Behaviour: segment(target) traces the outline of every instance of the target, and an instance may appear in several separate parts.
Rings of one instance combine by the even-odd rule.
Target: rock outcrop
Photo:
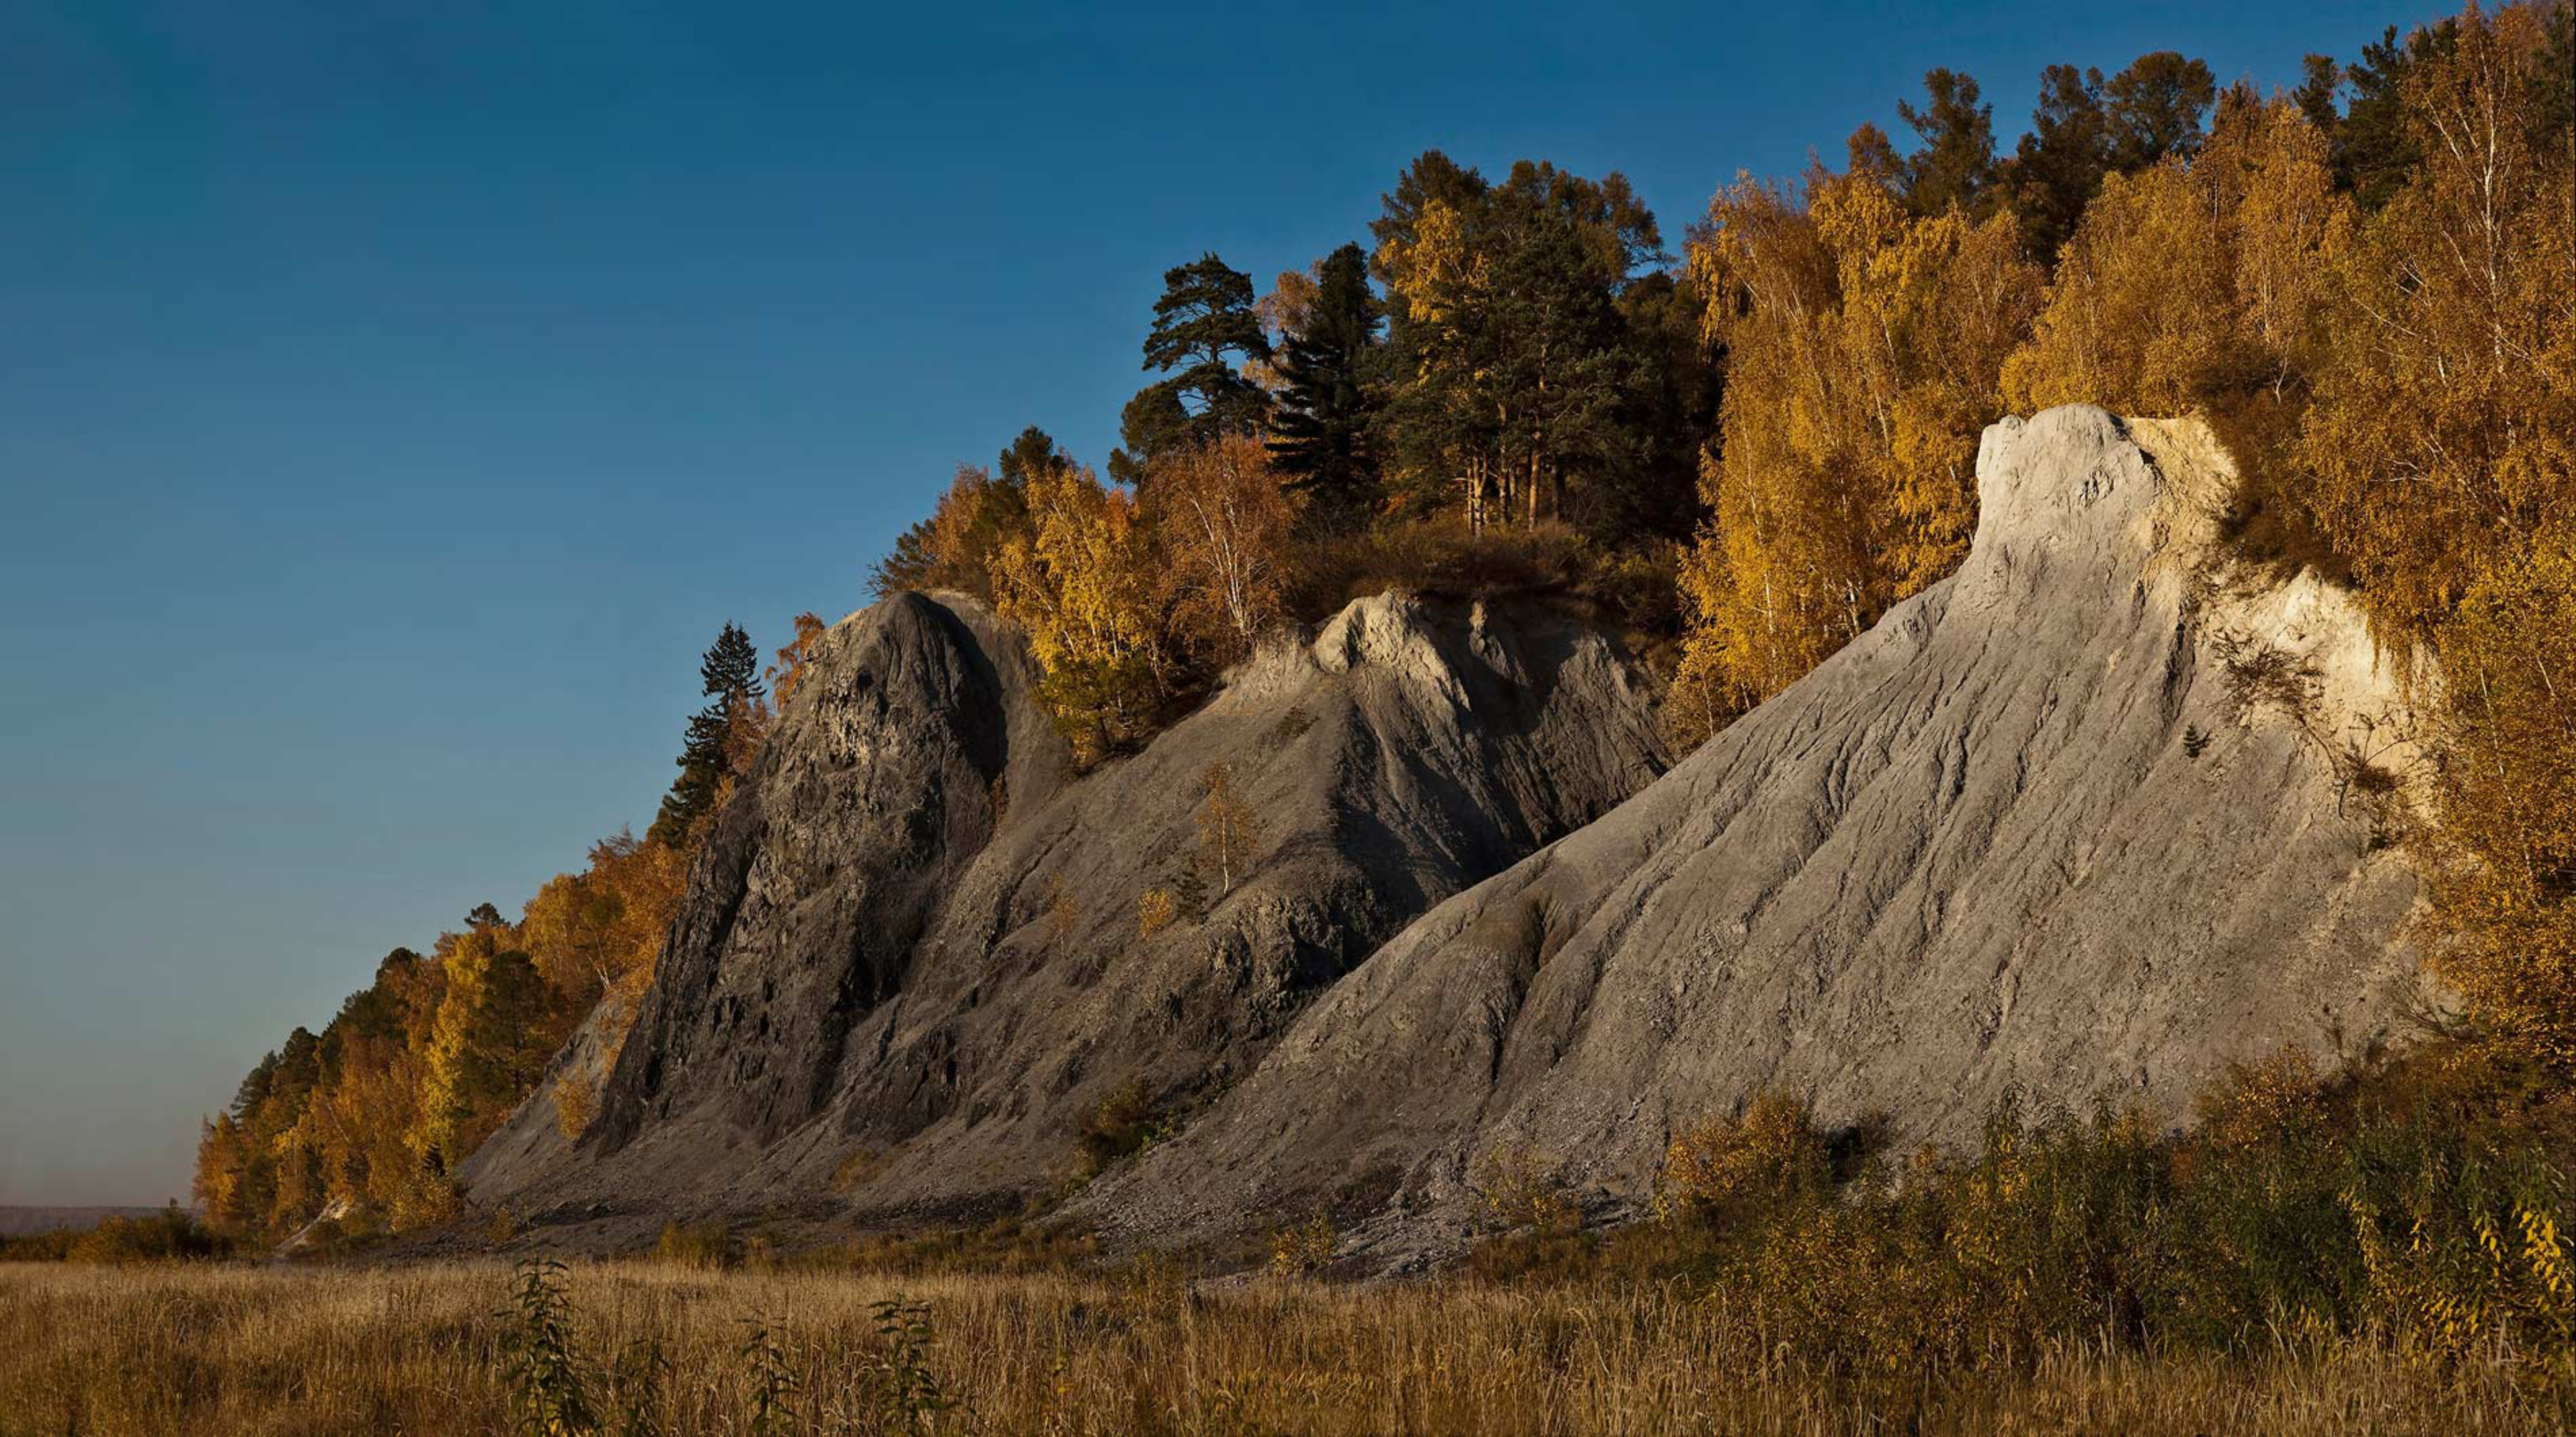
[[[1553,611],[1382,596],[1354,603],[1306,643],[1278,642],[1236,668],[1212,700],[1138,752],[1081,777],[1034,697],[1038,676],[1021,643],[971,598],[904,594],[835,626],[702,855],[651,991],[603,1086],[599,1116],[576,1144],[563,1140],[550,1091],[540,1091],[465,1168],[469,1193],[550,1220],[786,1211],[880,1219],[973,1215],[1062,1183],[1081,1116],[1130,1086],[1172,1120],[1247,1071],[1308,1001],[1432,905],[1591,821],[1663,772],[1648,693],[1608,639]],[[1208,776],[1218,767],[1258,829],[1248,866],[1231,873],[1202,862]]]
[[[2393,938],[2416,893],[2408,865],[2381,842],[2396,693],[2347,598],[2317,582],[2231,572],[2210,541],[2227,476],[2206,431],[2069,407],[1989,429],[1979,459],[1981,521],[1966,564],[1608,816],[1430,911],[1308,1007],[1260,1065],[1177,1138],[1091,1187],[1076,1212],[1134,1241],[1218,1241],[1326,1211],[1362,1258],[1385,1266],[1462,1239],[1483,1165],[1507,1150],[1560,1174],[1597,1216],[1635,1210],[1647,1199],[1671,1133],[1771,1086],[1809,1097],[1826,1123],[1881,1125],[1895,1144],[1964,1143],[2002,1095],[2135,1100],[2177,1117],[2214,1068],[2289,1044],[2347,1057],[2389,1037],[2415,995],[2415,964]]]
[[[1385,597],[1354,604],[1306,642],[1272,645],[1145,751],[1075,778],[1020,643],[970,599],[904,595],[836,626],[703,855],[651,993],[606,1078],[598,1121],[568,1145],[543,1092],[467,1168],[472,1194],[556,1222],[792,1211],[864,1222],[971,1216],[1064,1184],[1082,1117],[1132,1087],[1166,1136],[1092,1180],[1070,1210],[1120,1242],[1218,1245],[1327,1212],[1360,1261],[1394,1267],[1465,1240],[1480,1176],[1497,1156],[1553,1170],[1600,1219],[1639,1209],[1674,1130],[1776,1087],[1895,1144],[1965,1144],[2004,1095],[2138,1102],[2177,1118],[2216,1068],[2293,1044],[2334,1060],[2390,1040],[2425,994],[2399,934],[2416,892],[2401,848],[2404,706],[2348,595],[2231,563],[2214,534],[2232,480],[2205,429],[2069,407],[1989,429],[1979,459],[1981,522],[1965,565],[1665,774],[1644,692],[1607,640],[1562,615]],[[1201,861],[1207,775],[1221,765],[1260,829],[1248,870],[1211,873]],[[605,1063],[597,1034],[565,1063]]]

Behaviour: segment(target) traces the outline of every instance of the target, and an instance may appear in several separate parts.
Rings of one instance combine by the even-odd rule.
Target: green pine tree
[[[2045,68],[2031,126],[2004,169],[2010,202],[2019,219],[2026,252],[2043,263],[2052,262],[2100,186],[2109,166],[2109,135],[2102,97],[2104,82],[2100,70],[2060,64]]]
[[[1155,454],[1177,444],[1203,442],[1223,434],[1259,432],[1268,419],[1269,395],[1239,372],[1242,361],[1271,359],[1271,348],[1254,310],[1255,298],[1251,277],[1230,267],[1211,251],[1198,260],[1165,271],[1165,292],[1155,303],[1153,325],[1143,345],[1143,368],[1167,376],[1141,390],[1122,415],[1122,447],[1110,457],[1110,477],[1123,483],[1139,483]]]
[[[1277,365],[1282,381],[1270,450],[1288,488],[1306,495],[1308,521],[1330,529],[1365,521],[1377,506],[1379,479],[1368,436],[1376,411],[1369,375],[1379,343],[1380,306],[1368,287],[1366,257],[1359,244],[1345,244],[1321,262],[1315,303],[1302,330],[1286,337]]]
[[[1904,161],[1902,192],[1909,208],[1919,214],[1937,215],[1954,206],[1974,214],[1980,211],[1994,176],[1995,156],[1991,105],[1980,103],[1980,87],[1972,76],[1945,68],[1935,68],[1925,75],[1926,101],[1922,109],[1900,100],[1898,113],[1919,136],[1922,146]]]
[[[2147,168],[2174,154],[2189,156],[2198,151],[2205,120],[2216,98],[2214,76],[2205,62],[2170,51],[2156,51],[2139,57],[2104,85],[2104,116],[2108,134],[2107,157],[2110,167],[2125,173]]]
[[[690,719],[678,765],[681,771],[647,832],[647,841],[674,847],[685,843],[702,815],[712,809],[726,779],[739,776],[731,771],[734,729],[766,694],[758,679],[758,654],[744,630],[729,622],[701,659],[702,692],[711,701]]]

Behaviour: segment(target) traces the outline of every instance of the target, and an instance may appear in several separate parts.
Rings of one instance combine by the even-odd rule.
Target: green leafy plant
[[[548,1259],[520,1265],[511,1303],[500,1315],[510,1324],[500,1342],[513,1431],[535,1437],[568,1437],[600,1431],[590,1375],[577,1352],[572,1331],[570,1302],[564,1286],[567,1269],[561,1261]]]
[[[912,1434],[933,1432],[941,1414],[959,1409],[959,1403],[947,1393],[927,1359],[934,1334],[929,1303],[909,1300],[901,1292],[871,1305],[875,1331],[882,1347],[865,1374],[876,1432]]]

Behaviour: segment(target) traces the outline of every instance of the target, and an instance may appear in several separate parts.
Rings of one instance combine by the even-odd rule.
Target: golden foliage
[[[1492,1151],[1480,1164],[1474,1184],[1483,1223],[1489,1230],[1507,1232],[1569,1233],[1580,1227],[1583,1214],[1579,1203],[1560,1178],[1557,1165],[1533,1145],[1518,1142]]]
[[[801,680],[807,665],[818,651],[829,626],[816,614],[809,611],[796,615],[792,621],[793,635],[789,643],[775,651],[775,661],[764,673],[779,711],[783,713],[786,702]]]
[[[1150,938],[1169,928],[1176,919],[1177,907],[1174,896],[1168,889],[1154,888],[1140,894],[1138,906],[1138,929],[1140,938]]]
[[[1028,635],[1033,653],[1047,673],[1046,699],[1084,762],[1095,761],[1142,729],[1159,698],[1165,624],[1156,598],[1158,566],[1150,536],[1140,525],[1132,496],[1102,484],[1088,468],[1051,464],[1031,476],[1026,487],[1030,529],[1004,543],[994,556],[993,580],[997,608]]]
[[[2423,159],[2410,182],[2376,218],[2336,271],[2330,362],[2321,375],[2298,457],[2314,477],[2314,506],[2325,531],[2354,566],[2373,616],[2392,637],[2428,634],[2472,586],[2529,553],[2543,526],[2576,510],[2576,166],[2565,132],[2551,133],[2533,108],[2542,19],[2533,5],[2460,16],[2455,51],[2409,76],[2405,106]]]
[[[598,1082],[587,1075],[573,1074],[559,1080],[553,1092],[559,1131],[567,1141],[577,1141],[588,1129],[598,1111]]]
[[[2576,1069],[2576,521],[2561,520],[2520,561],[2506,561],[2476,581],[2439,634],[2447,702],[2446,761],[2440,771],[2435,964],[2485,1018],[2561,1070]]]
[[[2280,1141],[2298,1124],[2315,1116],[2323,1099],[2324,1080],[2308,1051],[2292,1046],[2253,1064],[2237,1064],[2195,1098],[2195,1114],[2206,1139],[2221,1148],[2244,1150]]]
[[[1202,778],[1203,798],[1196,815],[1200,866],[1218,879],[1218,894],[1230,892],[1237,878],[1248,869],[1260,845],[1261,827],[1257,814],[1235,788],[1231,765],[1211,765]]]
[[[569,1014],[577,1016],[613,989],[639,986],[658,960],[663,938],[685,886],[687,853],[672,846],[644,843],[623,831],[593,845],[587,870],[554,876],[527,903],[516,936]]]
[[[2168,416],[2193,411],[2224,391],[2269,385],[2276,393],[2318,361],[2332,269],[2352,244],[2355,216],[2350,200],[2334,191],[2326,138],[2286,99],[2232,103],[2197,158],[2172,157],[2144,172],[2108,175],[2060,259],[2030,339],[2004,368],[2004,392],[2014,409],[2031,411],[2065,403],[2094,403],[2124,414]]]
[[[1329,1266],[1339,1245],[1339,1234],[1328,1217],[1319,1214],[1304,1224],[1278,1229],[1273,1233],[1270,1270],[1274,1276],[1291,1278],[1315,1276]]]
[[[2576,1065],[2576,777],[2569,764],[2576,709],[2568,678],[2576,652],[2576,284],[2576,137],[2540,110],[2537,93],[2547,54],[2541,9],[2512,5],[2458,17],[2454,47],[2409,73],[2404,104],[2420,159],[2406,185],[2351,245],[2334,271],[2326,354],[2295,456],[2312,477],[2310,500],[2320,526],[2355,570],[2372,620],[2400,655],[2429,638],[2441,659],[2446,730],[2440,780],[2432,958],[2481,1018],[2564,1071]]]
[[[1827,1148],[1804,1101],[1776,1090],[1758,1093],[1738,1115],[1711,1119],[1676,1135],[1670,1142],[1654,1201],[1657,1216],[1668,1223],[1711,1224],[1776,1201],[1824,1190],[1830,1175]]]
[[[1146,480],[1163,559],[1157,567],[1164,581],[1170,622],[1185,643],[1222,661],[1241,655],[1282,613],[1288,543],[1296,513],[1271,466],[1266,445],[1254,435],[1228,434],[1202,445],[1182,447],[1157,456]]]
[[[1964,556],[1975,522],[1974,456],[1980,432],[2003,413],[1997,375],[2038,301],[2040,275],[2022,258],[2008,217],[1973,223],[1957,212],[1917,219],[1876,179],[1815,173],[1799,195],[1745,179],[1721,191],[1690,248],[1691,282],[1707,298],[1706,337],[1726,346],[1729,366],[1718,453],[1703,466],[1702,492],[1715,513],[1680,580],[1691,621],[1676,686],[1675,736],[1695,743],[1725,715],[1777,693],[1899,601],[1949,572]]]
[[[2013,409],[2028,412],[2070,402],[2095,403],[2128,414],[2173,415],[2193,409],[2204,377],[2217,367],[2235,330],[2224,235],[2185,163],[2177,158],[2135,175],[2108,175],[2061,258],[2031,342],[2011,356],[2003,372],[2004,392]]]

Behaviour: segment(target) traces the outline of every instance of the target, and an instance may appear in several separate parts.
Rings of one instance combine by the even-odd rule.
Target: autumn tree
[[[554,998],[555,1026],[567,1028],[611,993],[632,998],[649,978],[685,882],[685,855],[666,846],[643,843],[625,831],[592,845],[586,869],[555,875],[529,900],[510,940],[527,952]]]
[[[1230,764],[1212,765],[1202,777],[1202,796],[1196,816],[1200,866],[1218,881],[1218,894],[1228,893],[1254,860],[1260,840],[1260,823],[1251,805],[1238,793]]]
[[[1708,337],[1729,355],[1720,444],[1702,479],[1713,517],[1681,572],[1691,620],[1670,713],[1677,738],[1693,743],[1727,715],[1779,691],[1902,599],[1948,573],[1964,555],[1975,524],[1974,455],[1979,434],[2004,412],[1998,374],[2037,304],[2039,272],[2023,258],[2011,216],[1974,221],[1955,208],[1918,218],[1880,175],[1867,169],[1848,175],[1811,174],[1802,188],[1742,180],[1720,193],[1690,247],[1691,278],[1704,300]]]
[[[1271,360],[1270,342],[1257,315],[1251,278],[1211,253],[1165,271],[1165,290],[1154,306],[1154,321],[1143,345],[1143,368],[1165,375],[1135,395],[1122,416],[1122,448],[1112,454],[1109,471],[1115,481],[1133,486],[1143,480],[1155,455],[1167,448],[1204,443],[1223,435],[1259,432],[1267,420],[1269,396],[1240,370],[1242,363]]]
[[[1186,645],[1220,663],[1242,654],[1281,613],[1286,573],[1286,548],[1296,513],[1260,440],[1234,434],[1159,456],[1151,470],[1150,495],[1163,556],[1160,568],[1168,596],[1170,621]]]
[[[871,589],[879,598],[901,591],[955,589],[989,601],[994,597],[992,575],[998,554],[1008,543],[1025,536],[1030,522],[1025,489],[1034,473],[1074,463],[1069,453],[1042,429],[1034,425],[1024,428],[1001,453],[993,469],[962,464],[930,515],[899,536],[893,551],[872,571]]]
[[[1133,495],[1102,484],[1089,469],[1059,464],[1031,476],[1027,491],[1032,527],[996,555],[996,600],[1001,614],[1022,628],[1045,674],[1041,695],[1085,762],[1096,760],[1141,733],[1161,700],[1165,677],[1164,618],[1156,606],[1156,565],[1150,535],[1141,527]]]
[[[501,948],[487,929],[463,935],[444,959],[445,989],[428,1041],[419,1113],[408,1143],[431,1173],[450,1173],[504,1118],[531,1086],[553,1048],[541,1038],[539,1019],[545,1000],[543,983],[527,953]]]
[[[2321,526],[2354,567],[2371,617],[2392,646],[2430,640],[2439,654],[2447,731],[2440,789],[2441,857],[2433,890],[2436,965],[2499,1032],[2563,1070],[2576,1068],[2576,771],[2576,693],[2564,679],[2576,649],[2576,315],[2576,143],[2551,100],[2555,8],[2511,4],[2490,14],[2471,9],[2433,39],[2410,39],[2400,89],[2413,165],[2334,272],[2327,353],[2297,448]]]
[[[702,694],[710,701],[689,721],[683,751],[676,761],[681,771],[646,835],[649,841],[675,847],[689,846],[700,821],[715,809],[733,782],[747,773],[766,721],[765,691],[758,679],[758,655],[745,631],[728,622],[701,659]]]
[[[1366,520],[1376,508],[1380,486],[1371,433],[1377,410],[1372,381],[1382,309],[1368,286],[1366,255],[1357,244],[1346,244],[1320,262],[1309,294],[1285,322],[1275,364],[1278,392],[1269,448],[1287,487],[1304,497],[1306,514],[1327,529],[1346,528]]]
[[[809,611],[795,616],[792,622],[792,636],[789,642],[775,651],[773,661],[763,674],[781,711],[802,678],[806,667],[819,649],[830,627],[816,614]]]

